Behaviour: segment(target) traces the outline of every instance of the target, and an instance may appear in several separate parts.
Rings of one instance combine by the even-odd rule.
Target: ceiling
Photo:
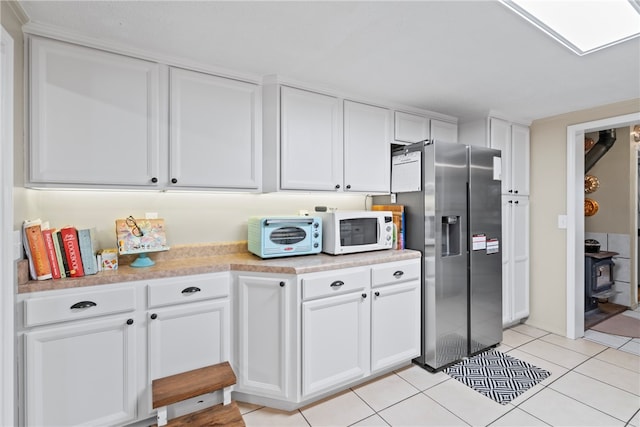
[[[223,1],[19,1],[32,22],[64,29],[71,32],[109,42],[120,43],[160,55],[179,57],[194,62],[260,76],[277,74],[285,78],[350,94],[359,98],[412,106],[455,116],[464,121],[484,117],[491,110],[519,120],[532,120],[640,97],[640,37],[581,57],[575,54],[496,1],[285,1]],[[598,23],[584,22],[577,16],[577,20],[597,32]]]

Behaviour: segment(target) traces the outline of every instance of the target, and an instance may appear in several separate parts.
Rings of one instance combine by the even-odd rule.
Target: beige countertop
[[[263,259],[248,252],[246,241],[241,242],[185,245],[174,246],[169,251],[148,254],[157,263],[150,267],[137,268],[128,266],[136,257],[129,255],[119,257],[119,266],[117,270],[100,272],[96,274],[82,277],[39,281],[28,281],[28,265],[24,261],[20,263],[18,293],[22,293],[71,288],[190,275],[232,270],[268,273],[300,274],[419,258],[420,252],[412,250],[387,250],[335,256],[322,254]]]

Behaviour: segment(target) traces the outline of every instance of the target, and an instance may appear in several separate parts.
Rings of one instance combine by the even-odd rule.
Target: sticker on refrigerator
[[[497,238],[491,238],[486,240],[486,253],[489,254],[494,254],[499,252],[499,242]]]
[[[485,234],[474,234],[472,237],[472,250],[474,251],[487,249],[487,239]]]

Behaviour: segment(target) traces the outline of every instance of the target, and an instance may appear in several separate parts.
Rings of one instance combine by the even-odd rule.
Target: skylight
[[[501,2],[533,24],[579,55],[584,55],[613,45],[640,36],[640,0],[501,0]]]

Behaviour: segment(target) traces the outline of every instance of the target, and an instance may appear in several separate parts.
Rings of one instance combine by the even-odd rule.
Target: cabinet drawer
[[[413,260],[411,261],[395,263],[391,265],[382,264],[382,265],[372,267],[372,286],[379,286],[402,282],[419,278],[420,276],[420,264],[419,260]]]
[[[24,301],[24,318],[26,327],[105,315],[123,312],[134,311],[136,304],[134,287],[129,288],[113,289],[77,293],[33,298]]]
[[[223,274],[188,276],[178,278],[164,279],[157,280],[148,285],[148,304],[149,308],[204,300],[209,299],[227,297],[230,291],[229,278],[228,272]]]
[[[311,274],[302,278],[302,295],[304,300],[362,289],[369,286],[370,279],[368,267],[360,269],[353,269],[334,271],[322,273]]]

